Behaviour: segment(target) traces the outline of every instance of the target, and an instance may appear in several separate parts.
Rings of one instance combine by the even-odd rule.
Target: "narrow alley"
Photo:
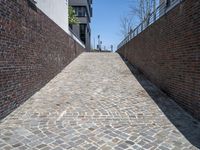
[[[47,150],[52,149],[56,150],[73,149],[87,149],[91,150],[100,149],[106,150],[114,149],[118,150],[129,149],[160,149],[164,150],[173,149],[187,149],[194,150],[199,148],[200,124],[183,110],[173,101],[147,80],[136,69],[132,67],[132,73],[117,53],[83,53],[70,64],[44,87],[8,116],[0,122],[0,149],[38,149]]]

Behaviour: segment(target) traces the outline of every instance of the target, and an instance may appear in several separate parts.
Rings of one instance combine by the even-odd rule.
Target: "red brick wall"
[[[26,100],[33,94],[42,87],[56,75],[68,64],[77,56],[85,50],[78,44],[68,35],[52,21],[39,10],[35,11],[29,7],[26,0],[0,0],[0,118],[4,117]]]
[[[200,0],[185,0],[180,4],[173,9],[140,34],[133,39],[127,44],[118,50],[118,53],[130,60],[128,61],[138,67],[148,78],[172,97],[175,101],[194,116],[200,120]]]

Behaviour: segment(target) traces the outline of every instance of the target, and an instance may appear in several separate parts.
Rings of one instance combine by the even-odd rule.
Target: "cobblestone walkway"
[[[18,149],[22,150],[26,149],[59,150],[73,149],[80,150],[84,149],[89,150],[101,149],[106,150],[114,149],[118,150],[129,149],[157,149],[166,150],[170,149],[179,150],[195,150],[199,148],[200,138],[200,124],[186,113],[171,100],[148,81],[144,79],[142,75],[138,73],[136,69],[132,68],[133,75],[118,54],[104,53],[83,53],[50,82],[15,111],[0,122],[0,149]]]

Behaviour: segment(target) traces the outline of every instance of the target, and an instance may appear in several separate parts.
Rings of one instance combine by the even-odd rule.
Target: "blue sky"
[[[93,0],[93,16],[91,24],[92,33],[92,37],[91,39],[92,47],[94,44],[94,37],[95,39],[95,44],[97,44],[97,37],[100,33],[101,37],[101,39],[103,43],[102,45],[104,46],[105,45],[107,49],[109,48],[110,50],[110,44],[114,45],[114,49],[116,49],[116,47],[122,39],[122,35],[120,35],[120,17],[126,15],[130,15],[130,5],[135,5],[136,0]]]

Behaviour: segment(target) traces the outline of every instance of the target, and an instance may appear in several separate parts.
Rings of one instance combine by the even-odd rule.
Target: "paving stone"
[[[47,146],[46,144],[40,144],[42,145],[38,145],[37,148],[39,149],[43,148]]]
[[[172,100],[144,77],[137,69],[129,65],[131,72],[117,53],[83,53],[71,63],[60,73],[16,110],[0,122],[0,149],[4,149],[37,150],[63,150],[68,149],[72,150],[99,149],[105,150],[110,149],[115,149],[119,150],[128,149],[138,150],[147,149],[156,149],[171,150],[173,149],[196,150],[200,148],[200,123],[189,115]]]
[[[29,147],[25,146],[21,146],[17,148],[20,150],[26,150],[31,149]]]
[[[64,150],[62,148],[58,147],[57,147],[52,150]]]
[[[125,143],[132,145],[134,145],[134,142],[130,141],[125,141]]]
[[[93,146],[88,149],[89,150],[97,150],[98,148],[94,146]]]
[[[128,147],[127,144],[120,144],[118,147],[125,149],[129,148]]]
[[[40,149],[43,150],[51,150],[52,148],[48,146],[45,147]]]
[[[102,150],[111,150],[112,148],[112,147],[105,145],[99,148]]]
[[[12,147],[17,148],[15,147],[19,147],[23,145],[22,143],[15,143],[17,144],[13,144]]]

